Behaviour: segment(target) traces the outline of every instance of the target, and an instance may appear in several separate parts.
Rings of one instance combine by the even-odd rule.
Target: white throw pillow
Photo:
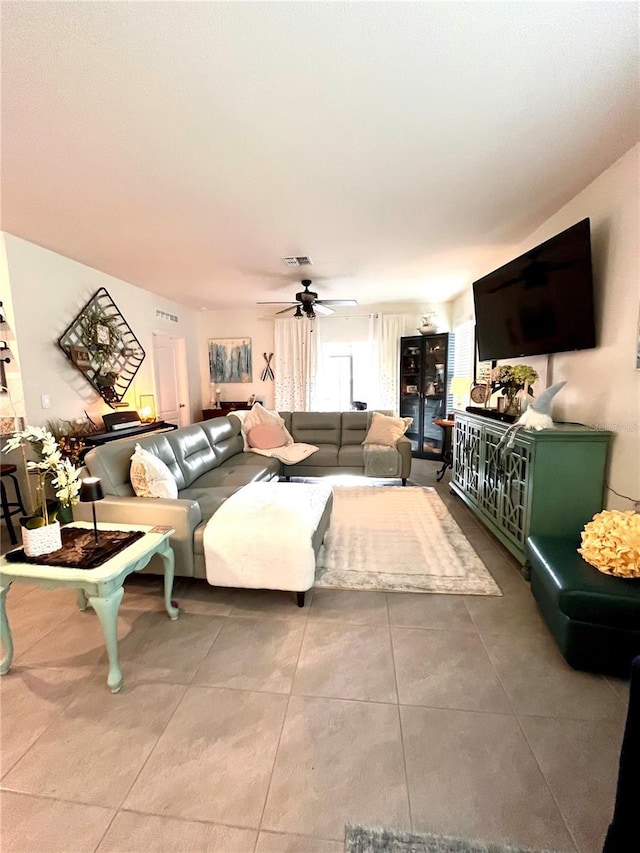
[[[378,412],[373,412],[370,427],[361,445],[379,445],[391,447],[395,447],[398,440],[406,431],[413,421],[410,417],[403,418],[384,415]]]
[[[178,494],[177,484],[167,465],[158,457],[136,444],[134,453],[131,458],[130,475],[130,480],[136,496],[143,497],[177,498]]]

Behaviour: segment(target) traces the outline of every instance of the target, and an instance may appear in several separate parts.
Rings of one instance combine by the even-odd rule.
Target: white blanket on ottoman
[[[203,536],[203,541],[207,579],[211,585],[248,588],[285,590],[301,592],[312,588],[315,575],[315,556],[312,545],[312,537],[319,523],[331,492],[331,486],[320,484],[290,483],[269,483],[251,483],[234,494],[219,507],[207,524]]]

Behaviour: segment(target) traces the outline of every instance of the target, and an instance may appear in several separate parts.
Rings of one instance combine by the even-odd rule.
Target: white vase
[[[37,557],[58,550],[62,547],[61,532],[60,522],[56,521],[52,523],[35,529],[21,528],[23,545],[26,556],[31,557]]]
[[[423,324],[418,330],[422,335],[427,335],[435,333],[437,330],[437,326],[433,323]]]

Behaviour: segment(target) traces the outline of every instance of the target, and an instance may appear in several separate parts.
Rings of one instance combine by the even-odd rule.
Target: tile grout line
[[[268,800],[272,784],[278,755],[293,693],[293,688],[309,622],[309,616],[314,596],[309,604],[309,611],[304,621],[303,630],[300,645],[292,675],[285,709],[273,759],[269,780],[265,794],[263,805],[258,823],[255,842],[252,853],[256,853]]]
[[[512,712],[511,716],[513,717],[523,737],[530,754],[539,770],[545,785],[561,819],[562,823],[565,827],[575,849],[575,853],[580,853],[580,849],[569,826],[568,822],[554,794],[548,779],[541,766],[536,754],[531,745],[522,725],[510,695],[505,686],[498,670],[495,666],[484,640],[482,634],[479,634],[481,642],[486,654],[506,697]]]
[[[221,625],[211,642],[199,665],[194,672],[193,676],[187,684],[183,683],[175,686],[179,686],[183,688],[183,692],[174,709],[142,764],[122,799],[119,805],[115,810],[112,818],[100,839],[94,853],[97,851],[118,814],[122,811],[122,807],[132,790],[155,750],[160,740],[165,733],[172,720],[183,702],[187,692],[191,686],[196,674],[221,632],[223,626]],[[167,682],[152,681],[148,683],[162,684]],[[134,684],[139,682],[133,679]]]
[[[38,742],[51,727],[55,723],[62,717],[64,713],[77,698],[76,696],[72,696],[37,737],[11,765],[11,766],[2,773],[1,779],[4,780],[6,777]],[[96,676],[97,672],[92,672],[97,669],[100,664],[96,663],[90,667],[90,672],[81,681],[78,687],[85,682],[89,682]],[[60,667],[38,667],[38,669],[45,669],[57,671],[61,669]]]
[[[186,686],[189,687],[194,686],[194,681],[204,662],[210,653],[225,627],[225,623],[221,623],[205,653],[204,654],[200,662],[194,671]],[[221,617],[214,615],[216,619],[229,618],[227,617]]]
[[[225,827],[226,828],[242,830],[252,832],[256,831],[255,828],[221,821],[212,821],[196,817],[182,817],[180,816],[160,814],[149,811],[149,812],[139,809],[121,809],[118,811],[127,814],[133,814],[145,817],[154,817],[163,820],[167,820],[176,821],[184,823],[195,823],[207,826]]]
[[[165,733],[169,725],[185,698],[189,685],[180,685],[183,689],[182,694],[168,718],[166,723],[139,769],[118,806],[114,809],[114,814],[112,818],[100,839],[93,853],[95,853],[104,839],[113,822],[122,809],[123,805],[154,752],[160,740]],[[162,684],[162,682],[150,682],[148,683]]]
[[[397,674],[391,617],[388,594],[386,597],[386,602],[389,621],[388,627],[392,662],[397,700],[397,715],[398,719],[404,772],[409,820],[409,824],[412,831],[414,830],[414,825],[411,800],[406,758],[406,753],[400,707],[400,697],[398,683]]]

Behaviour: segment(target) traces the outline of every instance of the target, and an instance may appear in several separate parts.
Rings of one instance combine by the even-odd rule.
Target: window
[[[354,400],[367,402],[371,399],[370,384],[371,380],[370,359],[370,348],[368,342],[327,343],[323,342],[318,355],[314,400],[313,408],[318,411],[350,411]]]
[[[462,323],[454,328],[455,348],[453,358],[453,369],[451,373],[451,378],[460,378],[466,380],[470,389],[473,376],[474,364],[474,322],[470,320]],[[467,393],[466,397],[460,399],[460,406],[466,406],[469,402],[469,394]]]

